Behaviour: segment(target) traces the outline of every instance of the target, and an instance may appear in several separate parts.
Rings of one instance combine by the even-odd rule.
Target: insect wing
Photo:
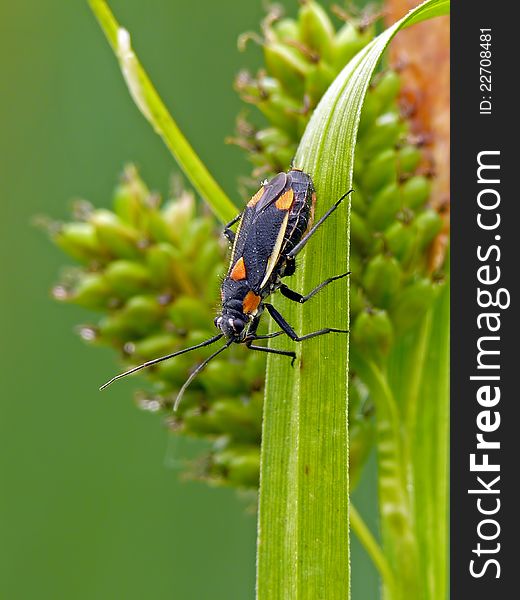
[[[247,280],[248,287],[254,292],[259,294],[275,270],[287,239],[286,236],[291,234],[288,230],[292,208],[295,201],[306,194],[306,190],[301,189],[303,182],[293,182],[287,173],[280,173],[271,180],[263,185],[260,189],[251,199],[244,210],[236,235],[228,276],[235,281]]]
[[[253,220],[255,213],[253,208],[246,206],[242,214],[235,236],[235,238],[231,254],[231,258],[229,270],[229,274],[236,263],[243,255],[247,237],[247,233]]]
[[[272,205],[256,218],[249,231],[244,258],[248,282],[252,290],[258,293],[263,285],[268,270],[272,272],[280,253],[287,226],[289,215],[288,211],[280,211]]]
[[[264,194],[255,207],[256,211],[248,227],[244,250],[244,260],[248,283],[255,293],[259,293],[269,278],[278,261],[285,237],[294,195],[287,178],[280,176],[286,174],[280,174],[266,185]],[[288,202],[281,209],[279,203],[282,198],[287,198]]]
[[[286,173],[280,173],[263,186],[263,192],[254,206],[255,210],[255,219],[257,218],[279,198],[282,193],[286,188],[288,180]]]
[[[261,212],[275,201],[283,190],[287,183],[287,176],[284,172],[279,174],[263,185],[247,204],[243,212],[236,232],[234,246],[233,244],[229,274],[236,263],[243,255],[247,240],[253,223]]]

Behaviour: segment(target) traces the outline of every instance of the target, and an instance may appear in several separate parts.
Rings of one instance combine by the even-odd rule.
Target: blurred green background
[[[122,382],[107,396],[98,394],[97,386],[118,369],[112,352],[88,349],[72,332],[75,325],[89,319],[85,311],[55,304],[48,292],[66,260],[31,223],[37,214],[67,219],[71,199],[83,196],[99,206],[108,205],[117,176],[126,162],[135,161],[149,187],[165,192],[175,166],[167,150],[132,104],[111,52],[84,0],[10,2],[0,0],[0,201],[1,318],[0,491],[0,599],[40,599],[239,599],[254,598],[255,518],[237,492],[181,480],[174,465],[194,451],[194,444],[170,440],[159,419],[139,411],[132,402],[133,381]],[[210,170],[238,204],[236,177],[249,171],[241,151],[222,142],[234,129],[234,120],[241,106],[231,87],[238,68],[259,65],[259,50],[251,47],[245,56],[236,51],[236,37],[245,30],[257,29],[263,13],[261,1],[182,2],[162,0],[112,0],[111,5],[119,20],[132,32],[134,46],[168,106]],[[377,598],[378,582],[372,567],[355,541],[353,545],[353,599]],[[363,481],[356,502],[370,522],[374,523],[374,481]],[[296,1],[284,2],[294,13]]]

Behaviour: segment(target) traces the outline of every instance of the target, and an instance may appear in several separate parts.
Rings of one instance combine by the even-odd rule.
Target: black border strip
[[[519,116],[517,92],[520,33],[513,31],[517,20],[505,11],[513,5],[504,2],[452,1],[451,41],[451,141],[452,255],[451,361],[451,600],[513,598],[520,567],[516,563],[516,542],[519,518],[515,513],[520,503],[513,488],[518,480],[520,457],[519,400],[514,379],[515,368],[520,373],[515,343],[520,331],[515,314],[516,297],[511,290],[518,268],[520,229],[517,207],[520,203],[515,177],[520,172],[519,151]],[[487,291],[504,306],[478,306],[478,288]],[[481,29],[490,29],[490,67],[486,59],[486,49],[480,46]],[[498,467],[500,471],[471,471],[471,454],[476,464],[486,463]],[[477,448],[479,432],[486,443],[499,442],[500,448]],[[487,165],[499,165],[499,169],[482,168],[480,184],[478,180],[478,156]],[[492,206],[494,197],[499,203],[495,209],[478,207],[479,193],[481,204]],[[482,225],[491,227],[500,216],[500,225],[486,230],[478,224],[479,214]],[[499,289],[511,291],[511,305],[506,309],[508,294]],[[481,305],[487,304],[488,294],[481,293]],[[482,113],[489,105],[479,103],[490,100],[490,114]],[[471,379],[472,376],[485,377],[494,376],[500,379]],[[496,387],[500,388],[500,399],[495,405]],[[500,279],[495,283],[482,283],[496,278],[500,269]],[[493,312],[497,317],[482,317]],[[479,70],[482,65],[492,73]],[[499,327],[494,333],[489,327]]]

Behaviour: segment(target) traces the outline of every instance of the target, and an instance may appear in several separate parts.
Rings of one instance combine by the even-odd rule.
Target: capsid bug
[[[262,185],[240,214],[224,227],[224,235],[233,243],[229,268],[221,286],[221,310],[214,322],[220,333],[199,344],[144,363],[114,377],[99,389],[103,389],[115,381],[139,370],[199,348],[210,345],[225,337],[226,343],[195,368],[179,391],[174,406],[175,411],[187,387],[209,362],[233,343],[245,344],[249,349],[291,357],[293,363],[296,357],[295,352],[254,345],[253,341],[271,338],[285,334],[294,341],[298,342],[329,333],[349,333],[344,329],[326,328],[301,336],[297,334],[272,304],[263,300],[278,289],[288,299],[303,304],[331,282],[346,277],[347,273],[328,278],[306,295],[293,291],[282,282],[281,278],[294,274],[296,265],[295,258],[316,231],[352,191],[346,193],[330,207],[316,223],[312,225],[316,195],[311,177],[299,169],[293,168],[286,173],[280,173]],[[257,330],[264,308],[282,330],[266,335],[257,335]],[[236,233],[230,228],[238,222]]]

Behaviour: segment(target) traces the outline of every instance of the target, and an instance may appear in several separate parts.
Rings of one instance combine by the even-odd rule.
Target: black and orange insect
[[[325,328],[299,337],[273,305],[265,301],[266,297],[278,290],[288,299],[303,304],[331,282],[346,277],[347,273],[328,278],[306,295],[302,295],[283,284],[281,278],[294,274],[296,266],[295,258],[320,226],[338,207],[351,190],[336,201],[316,223],[312,225],[316,195],[311,177],[299,169],[293,168],[287,173],[280,173],[270,180],[265,182],[239,215],[224,228],[224,235],[233,243],[229,268],[221,286],[221,310],[214,322],[220,333],[199,344],[144,363],[116,376],[103,385],[102,389],[119,379],[134,372],[199,348],[212,344],[225,337],[227,342],[195,368],[178,393],[174,407],[176,409],[186,388],[196,376],[210,361],[233,343],[245,344],[249,349],[291,357],[293,363],[297,355],[293,351],[276,349],[252,344],[258,340],[271,338],[284,334],[294,341],[298,342],[329,333],[348,333],[345,329]],[[264,308],[282,330],[266,335],[257,335],[257,330]],[[236,233],[230,227],[238,222]]]

